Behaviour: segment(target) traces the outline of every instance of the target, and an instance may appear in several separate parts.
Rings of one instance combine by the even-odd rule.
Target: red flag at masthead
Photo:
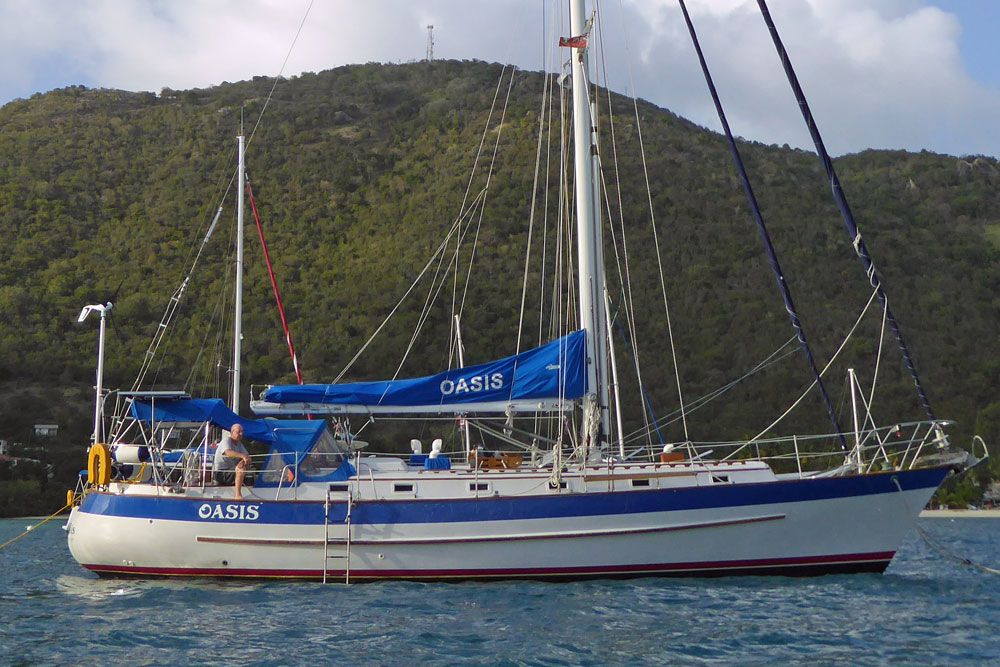
[[[584,49],[587,47],[588,39],[586,35],[581,35],[569,38],[561,37],[559,41],[559,47],[569,47],[573,48]]]

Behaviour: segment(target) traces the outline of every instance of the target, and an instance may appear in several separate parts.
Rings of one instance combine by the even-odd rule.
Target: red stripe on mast
[[[298,384],[303,385],[303,381],[283,307],[263,231],[249,179],[246,179],[246,186],[263,249],[265,261],[272,285],[285,335],[287,345],[290,353]]]

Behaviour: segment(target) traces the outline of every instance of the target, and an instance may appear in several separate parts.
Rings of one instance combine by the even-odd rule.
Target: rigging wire
[[[483,154],[492,118],[494,112],[506,69],[506,64],[501,71],[494,94],[489,113],[486,120],[469,176],[462,202],[459,211],[459,217],[463,217],[466,213],[466,206],[478,169],[479,162]],[[454,318],[457,312],[461,320],[461,314],[464,310],[464,300],[461,307],[456,308],[456,303],[458,291],[458,280],[460,271],[459,256],[463,235],[456,238],[456,248],[454,256],[454,279],[451,310],[451,327],[450,336],[453,340],[455,336],[454,325]],[[476,198],[485,196],[489,180],[487,177],[487,186],[481,189]],[[449,367],[452,362],[449,358]]]
[[[248,148],[253,139],[271,100],[276,87],[279,82],[296,43],[301,33],[315,0],[310,0],[299,26],[291,43],[277,75],[275,77],[274,82],[265,100],[264,104],[246,143],[246,148]]]
[[[814,376],[829,417],[840,440],[842,448],[846,450],[847,445],[830,398],[819,374],[817,365],[793,300],[790,288],[781,267],[742,159],[722,105],[693,24],[684,0],[678,0],[689,34],[703,72],[704,78],[713,101],[725,135],[729,149],[747,198],[762,241],[764,245],[787,312],[809,366]]]
[[[221,291],[217,303],[216,309],[213,313],[206,328],[206,340],[212,329],[216,328],[216,318],[221,323],[225,319],[224,313],[231,297],[229,285],[232,278],[231,272],[224,270]],[[226,327],[218,326],[215,358],[217,362],[215,367],[217,371],[222,357],[223,337],[231,332],[233,324],[231,320]],[[228,249],[225,258],[225,266],[229,266],[235,262],[235,246],[233,242],[235,235],[235,229],[230,229],[230,241],[227,245]],[[153,378],[154,385],[165,362],[165,355],[162,355]],[[200,360],[203,348],[192,363],[189,378],[196,372],[196,367]],[[217,376],[210,395],[217,396],[221,386]],[[186,391],[190,390],[190,385],[186,381],[184,386]]]
[[[437,277],[440,273],[445,249],[452,238],[456,238],[455,263],[457,278],[460,247],[468,232],[463,224],[466,218],[472,219],[472,215],[478,213],[475,217],[476,223],[462,296],[458,303],[457,314],[461,319],[468,294],[478,241],[485,212],[486,199],[499,152],[501,136],[517,68],[511,66],[507,88],[499,118],[491,160],[486,171],[486,182],[470,206],[466,208],[487,139],[508,68],[504,66],[496,86],[490,111],[487,118],[467,185],[459,215],[453,223],[444,240],[401,298],[375,331],[335,378],[333,384],[339,382],[378,335],[436,261],[438,267],[433,275],[424,304],[408,344],[392,377],[397,377],[416,343],[420,331],[430,315],[431,309],[444,285],[444,281],[438,282]],[[452,339],[454,334],[455,299],[453,294],[452,319]]]
[[[189,258],[190,266],[180,285],[170,298],[145,354],[139,371],[131,387],[133,392],[139,389],[145,382],[152,363],[162,345],[171,339],[173,330],[171,326],[181,307],[183,298],[191,283],[193,275],[212,236],[222,212],[224,203],[237,177],[236,172],[230,176],[224,190],[225,174],[229,173],[234,159],[234,155],[230,152],[226,165],[221,172],[217,184],[217,199],[219,203],[206,232],[202,236],[201,242],[193,252],[193,259]],[[248,140],[247,147],[260,125],[274,92],[301,32],[315,0],[311,0],[305,12],[279,71],[274,81]],[[207,341],[207,333],[200,351],[185,383],[185,387],[189,388]],[[161,356],[152,380],[154,385],[165,362],[165,357]]]
[[[199,262],[216,227],[223,210],[223,203],[228,192],[227,188],[203,237],[195,252],[189,268],[180,285],[171,296],[155,333],[148,346],[138,373],[131,387],[131,391],[136,391],[144,382],[152,361],[163,342],[169,339],[172,332],[170,326],[179,309],[184,296]],[[160,363],[162,365],[162,357]]]
[[[764,0],[757,0],[762,16],[769,31],[789,83],[792,89],[805,122],[827,175],[835,201],[839,209],[855,250],[864,267],[870,283],[878,296],[886,313],[889,324],[894,333],[902,358],[910,373],[917,392],[919,401],[930,421],[936,421],[931,405],[918,376],[916,368],[897,322],[890,309],[888,298],[883,288],[878,273],[865,244],[836,173],[833,163],[826,148],[786,51]]]
[[[859,315],[855,323],[830,359],[820,372],[820,378],[824,375],[845,348],[848,341],[852,338],[854,334],[877,295],[877,291],[874,290],[867,303]],[[745,444],[746,446],[756,442],[766,433],[772,429],[786,417],[795,409],[814,387],[817,381],[814,379],[809,385],[791,405],[787,408],[785,412],[781,415],[754,437],[749,439]],[[731,456],[741,450],[737,450]]]
[[[867,401],[869,406],[874,404],[874,398],[883,351],[883,346],[885,338],[887,318],[886,311],[883,309],[878,349],[876,355],[872,379],[871,388]],[[865,424],[866,426],[870,420],[873,427],[875,426],[874,419],[868,411]]]
[[[441,273],[445,258],[445,253],[441,252],[434,275],[430,279],[426,296],[421,310],[407,346],[391,379],[396,379],[401,371],[404,364],[413,348],[424,325],[431,314],[433,305],[446,285],[448,274],[452,265],[450,261],[443,275]],[[464,227],[460,225],[458,234],[456,234],[455,266],[458,266],[457,257],[463,240],[468,231],[468,226]],[[482,206],[486,190],[482,190],[467,214],[469,218]],[[457,341],[457,334],[455,327],[454,320],[452,320],[450,338]],[[452,353],[453,349],[450,345],[449,352],[449,368],[453,360]]]
[[[695,399],[687,404],[688,415],[712,402],[728,391],[748,378],[771,366],[776,364],[795,353],[795,349],[788,349],[797,338],[793,335],[782,345],[750,369],[746,371],[739,377],[705,395]],[[654,420],[655,426],[663,426],[675,423],[681,418],[679,409]],[[650,435],[642,429],[638,429],[626,435],[626,442],[631,442],[640,438],[646,438]]]
[[[647,409],[641,411],[644,424],[644,432],[652,435],[649,417],[652,413],[644,386],[639,358],[637,331],[631,277],[631,270],[625,224],[625,217],[619,164],[617,134],[615,130],[615,119],[610,88],[606,86],[609,131],[615,189],[619,214],[617,220],[620,227],[621,241],[620,252],[613,222],[616,219],[612,213],[610,192],[602,168],[600,176],[602,186],[606,195],[604,199],[615,255],[615,260],[622,292],[625,317],[628,328],[628,337],[623,336],[640,391]],[[602,15],[599,11],[597,16],[598,24],[598,35],[602,44],[600,61],[605,80],[608,81],[606,53],[603,48],[604,36]],[[628,36],[623,35],[627,52]],[[626,54],[626,60],[630,63],[630,57]]]
[[[555,338],[563,330],[576,324],[576,310],[575,291],[566,288],[566,284],[573,285],[572,276],[575,272],[574,255],[572,251],[574,227],[571,223],[572,194],[575,190],[570,187],[569,172],[569,149],[570,133],[568,95],[565,87],[559,86],[560,98],[559,173],[556,230],[555,265],[553,269],[552,296],[552,313],[550,317],[549,336]]]
[[[456,220],[453,224],[414,280],[376,329],[369,337],[365,343],[337,375],[331,384],[336,384],[342,379],[385,327],[393,316],[400,308],[419,283],[423,276],[429,271],[431,267],[447,247],[453,237],[460,230],[460,220]]]
[[[199,371],[202,357],[207,347],[209,337],[215,332],[217,338],[215,349],[215,358],[219,359],[219,355],[221,330],[215,324],[217,319],[221,319],[228,293],[228,271],[223,287],[216,299],[216,303],[202,339],[201,345],[183,386],[186,392],[192,393],[194,384],[194,376]],[[218,382],[213,389],[218,389]]]
[[[523,263],[522,286],[515,346],[515,355],[521,352],[521,340],[524,333],[524,322],[528,291],[531,260],[532,242],[534,237],[536,213],[538,209],[538,192],[542,177],[541,169],[543,148],[547,148],[544,142],[547,132],[552,131],[545,123],[547,111],[551,121],[551,88],[553,77],[545,73],[542,78],[542,86],[538,116],[539,122],[536,143],[536,150],[528,225],[528,230],[525,242],[525,258]],[[545,229],[546,216],[547,188],[543,188],[542,221],[542,228]],[[545,263],[543,238],[541,258],[540,284],[544,286],[544,269]],[[539,339],[541,335],[542,318],[540,314],[539,319]],[[540,301],[544,303],[544,289],[541,290]],[[560,394],[562,394],[563,383],[559,382]],[[540,303],[539,314],[543,311]],[[564,365],[560,359],[560,369]],[[516,361],[514,371],[516,373]],[[560,395],[560,401],[564,396]]]
[[[197,249],[193,252],[194,258],[189,260],[190,266],[181,284],[169,301],[157,330],[147,349],[142,365],[130,390],[135,392],[143,383],[153,358],[165,340],[169,340],[172,333],[171,325],[197,266],[212,235],[222,211],[223,205],[237,177],[234,171],[230,177],[223,192],[224,174],[230,173],[230,169],[235,158],[233,153],[229,153],[226,167],[221,171],[216,190],[222,193],[216,197],[219,202],[214,216]],[[315,0],[311,0],[274,82],[252,132],[250,140],[259,126],[289,57],[300,34],[310,10]],[[162,367],[163,359],[161,359],[156,375]]]
[[[630,85],[633,92],[632,99],[634,115],[636,120],[637,138],[639,144],[642,167],[650,219],[650,227],[652,232],[660,285],[666,320],[666,325],[674,372],[685,442],[689,442],[690,438],[686,415],[676,346],[674,338],[664,274],[662,255],[656,227],[656,222],[649,178],[648,164],[646,159],[640,115],[638,109],[638,104],[634,94],[635,88],[631,65],[631,60],[628,37],[623,24],[624,43],[627,56],[626,61]]]
[[[539,124],[536,142],[536,151],[533,178],[531,201],[529,211],[528,230],[525,245],[525,255],[518,323],[515,350],[515,354],[520,353],[524,319],[527,299],[532,243],[535,225],[543,143],[545,132],[544,120],[549,99],[551,77],[545,75],[543,79],[543,84],[541,98],[541,107],[539,111]]]
[[[285,68],[304,26],[315,0],[310,0],[308,5],[283,61],[278,73],[275,77],[273,83],[246,143],[246,148],[248,148],[254,137],[260,125],[271,100],[277,85],[280,80]],[[184,386],[189,391],[198,364],[204,351],[209,334],[206,332],[201,348],[192,367]],[[196,265],[216,223],[218,218],[218,213],[216,219],[212,224],[201,245],[194,263]],[[221,344],[217,341],[216,349],[217,353],[216,374],[216,385],[219,385],[219,380],[218,371],[221,367]],[[238,176],[235,170],[230,178],[224,194],[221,196],[221,202],[225,200]],[[297,361],[294,357],[293,351],[293,363],[300,382],[301,382]],[[220,309],[217,306],[217,311],[213,315],[210,322],[209,331],[214,324],[216,315]],[[224,290],[228,284],[228,272],[224,282]],[[291,340],[286,330],[286,339],[291,346]],[[189,272],[188,277],[194,273],[194,264]],[[233,160],[232,154],[230,152],[230,159],[227,171]],[[219,209],[220,214],[223,206],[220,202]],[[162,368],[163,359],[159,362]],[[282,318],[284,321],[284,315],[282,310]],[[281,310],[280,302],[279,304],[279,310]],[[220,329],[220,338],[222,333]]]
[[[645,388],[640,382],[639,387],[639,391],[642,398],[644,408],[642,412],[644,423],[642,431],[647,435],[647,445],[652,446],[652,431],[655,429],[658,439],[662,445],[664,441],[660,430],[660,426],[655,420],[655,415],[649,398]],[[629,358],[637,375],[639,374],[639,370],[637,360],[633,352],[629,346],[629,342],[621,323],[615,320],[624,344],[626,354]],[[621,442],[625,443],[625,435],[621,434]],[[652,429],[650,423],[650,417],[653,417]]]
[[[281,299],[268,248],[264,235],[261,222],[249,178],[246,178],[246,186],[260,239],[267,269],[271,282],[286,340],[298,384],[303,384],[302,376],[294,346]]]
[[[497,128],[495,142],[490,164],[486,174],[486,183],[483,190],[488,193],[499,151],[501,137],[503,133],[503,128],[515,75],[517,71],[517,67],[511,67],[511,72],[506,94],[500,116],[500,121]],[[463,315],[472,274],[472,269],[478,244],[485,207],[484,205],[480,210],[475,234],[473,239],[466,278],[458,313],[460,320]],[[494,99],[494,107],[502,82],[502,76],[500,77]],[[491,107],[491,116],[494,111]]]

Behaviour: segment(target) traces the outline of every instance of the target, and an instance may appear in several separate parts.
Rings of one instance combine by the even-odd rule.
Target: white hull
[[[329,523],[324,523],[325,500],[256,500],[239,503],[220,497],[223,488],[147,497],[133,487],[118,493],[90,493],[69,518],[69,546],[75,558],[89,569],[102,574],[239,576],[311,578],[358,579],[540,578],[748,573],[808,574],[883,570],[947,471],[941,468],[850,477],[684,486],[627,492],[550,492],[516,497],[355,499],[348,526],[346,499],[329,504]]]

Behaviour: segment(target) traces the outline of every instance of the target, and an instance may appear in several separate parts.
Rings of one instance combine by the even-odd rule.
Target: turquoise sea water
[[[799,579],[772,577],[737,577],[717,579],[647,579],[556,584],[531,582],[431,584],[397,582],[344,586],[313,583],[100,579],[79,567],[68,553],[61,521],[54,520],[0,552],[0,664],[381,664],[394,665],[458,663],[556,665],[589,664],[995,664],[1000,656],[1000,576],[942,558],[913,533],[885,575],[854,575]],[[962,557],[1000,569],[1000,519],[923,519],[920,526]],[[0,520],[0,544],[21,532],[33,520]]]

